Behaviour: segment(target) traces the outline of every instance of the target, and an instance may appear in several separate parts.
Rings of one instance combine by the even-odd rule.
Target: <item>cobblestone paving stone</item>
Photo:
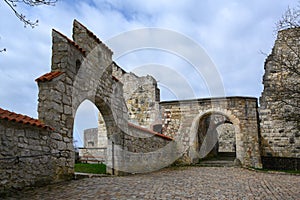
[[[300,199],[300,175],[291,175],[279,173],[270,173],[260,172],[239,168],[190,167],[164,169],[160,171],[147,174],[118,177],[102,177],[88,178],[61,183],[26,191],[8,199],[28,199],[32,200],[39,199],[51,200],[56,199],[125,199],[214,199],[241,199],[245,200],[260,199],[276,199],[280,200],[293,199]]]

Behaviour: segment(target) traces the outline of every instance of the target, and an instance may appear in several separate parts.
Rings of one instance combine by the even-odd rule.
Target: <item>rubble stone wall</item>
[[[236,136],[234,126],[230,124],[223,124],[217,127],[218,137],[218,151],[221,152],[235,152],[236,150]]]
[[[261,129],[262,151],[263,156],[268,157],[275,157],[300,158],[300,64],[300,28],[283,30],[279,32],[272,51],[265,62],[265,72],[263,79],[264,89],[260,98],[260,117],[261,121],[260,125]]]
[[[39,186],[51,183],[55,179],[56,171],[56,167],[59,162],[64,162],[65,160],[61,158],[59,150],[63,149],[63,145],[60,141],[61,136],[54,133],[52,131],[41,128],[5,120],[6,119],[0,119],[0,193],[0,197],[5,193],[13,192],[28,186]]]
[[[156,80],[150,75],[140,77],[131,72],[129,73],[125,72],[124,70],[114,63],[113,68],[113,74],[123,85],[124,96],[128,110],[129,120],[132,123],[153,130],[153,126],[156,124],[161,124],[161,119],[159,106],[160,98],[160,90],[158,89]]]
[[[99,146],[97,145],[98,143],[98,129],[96,128],[90,128],[92,129],[88,129],[84,130],[84,147],[86,148]]]

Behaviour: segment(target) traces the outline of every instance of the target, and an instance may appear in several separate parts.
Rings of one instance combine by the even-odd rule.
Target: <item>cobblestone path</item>
[[[300,199],[300,176],[277,173],[271,173],[257,172],[245,169],[237,168],[188,167],[173,169],[166,169],[148,174],[119,177],[102,177],[88,178],[61,183],[24,192],[9,199],[28,199],[32,200],[39,199],[51,200],[56,199],[143,199],[239,199],[276,199],[281,200]]]

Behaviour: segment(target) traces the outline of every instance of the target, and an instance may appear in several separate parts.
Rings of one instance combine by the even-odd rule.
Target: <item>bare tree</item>
[[[24,23],[24,27],[31,26],[29,27],[33,28],[38,25],[38,20],[32,21],[30,19],[26,18],[26,16],[17,10],[17,6],[21,4],[24,4],[31,7],[43,5],[54,6],[58,0],[3,0],[9,7],[14,13],[19,20]],[[6,51],[6,48],[1,48],[0,51],[0,53],[2,53]]]
[[[277,91],[278,100],[283,103],[284,112],[284,116],[287,121],[292,121],[297,122],[298,130],[300,125],[299,123],[300,121],[300,44],[299,46],[300,38],[300,28],[293,28],[293,30],[287,30],[281,33],[282,35],[281,39],[284,46],[280,55],[274,59],[279,66],[279,73],[281,73],[281,77],[276,93]]]
[[[298,6],[296,8],[292,8],[288,7],[288,8],[282,16],[280,20],[276,23],[276,32],[289,28],[293,28],[300,27],[300,2],[298,2]]]
[[[28,6],[32,6],[49,5],[53,6],[59,0],[3,0],[11,9],[19,20],[23,22],[25,27],[29,25],[32,29],[33,28],[38,25],[38,20],[32,21],[29,19],[27,19],[25,15],[21,13],[17,10],[17,6],[20,4],[24,4]]]

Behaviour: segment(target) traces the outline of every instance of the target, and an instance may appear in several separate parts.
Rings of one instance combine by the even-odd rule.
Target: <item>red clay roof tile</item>
[[[17,114],[13,112],[6,110],[0,108],[0,119],[2,119],[14,122],[31,125],[32,126],[34,126],[49,130],[54,130],[53,128],[47,125],[46,125],[42,122],[40,120],[34,119],[25,115]]]
[[[36,79],[34,80],[37,82],[42,82],[49,81],[61,75],[62,74],[64,73],[60,71],[52,71],[54,72],[47,73]]]
[[[149,133],[162,138],[169,140],[173,140],[173,138],[167,136],[151,130],[141,127],[131,123],[128,123],[128,125],[135,128]]]

